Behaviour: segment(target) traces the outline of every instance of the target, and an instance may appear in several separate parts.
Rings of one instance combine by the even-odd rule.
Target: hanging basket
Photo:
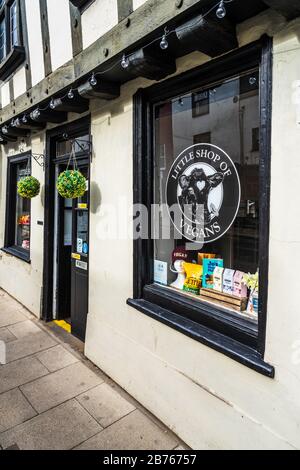
[[[28,177],[23,178],[18,182],[17,187],[17,191],[18,195],[22,197],[22,198],[31,199],[39,195],[40,191],[40,183],[35,177],[31,176],[26,176]]]
[[[57,189],[59,194],[64,198],[69,199],[73,199],[81,197],[85,194],[86,190],[86,179],[82,173],[78,170],[67,170],[63,172],[58,176],[57,185]]]

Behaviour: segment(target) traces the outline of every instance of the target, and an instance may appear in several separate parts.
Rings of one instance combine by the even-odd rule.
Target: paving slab
[[[30,335],[25,336],[24,338],[20,338],[7,344],[7,361],[8,363],[16,360],[36,353],[48,349],[58,344],[52,337],[40,330],[39,331]]]
[[[6,310],[1,307],[3,306],[0,306],[0,328],[8,326],[19,322],[23,322],[26,318],[20,311],[12,309],[13,310]]]
[[[104,380],[99,377],[85,365],[79,362],[42,378],[36,380],[28,384],[21,387],[22,391],[33,406],[39,413],[43,412],[81,394],[102,383]]]
[[[35,322],[29,320],[25,320],[25,321],[8,326],[9,331],[18,339],[21,339],[33,334],[41,332],[41,330],[38,325],[34,323]]]
[[[5,431],[26,421],[32,418],[37,414],[20,391],[18,388],[12,390],[0,395],[0,433]]]
[[[4,341],[6,343],[10,341],[15,340],[16,338],[10,331],[7,327],[2,327],[4,328],[0,328],[0,341]]]
[[[0,444],[3,449],[17,445],[20,450],[69,450],[97,433],[101,431],[101,427],[81,406],[76,400],[71,400],[28,421],[6,432],[0,434]]]
[[[36,356],[42,363],[50,372],[55,372],[68,366],[75,363],[79,362],[79,359],[72,354],[68,351],[62,346],[58,345],[58,346],[54,347],[43,352],[37,354]]]
[[[104,428],[112,424],[128,414],[135,410],[135,407],[124,398],[108,384],[104,383],[76,398],[81,404]]]
[[[76,450],[164,450],[173,450],[180,442],[168,431],[163,431],[143,414],[138,410],[131,413],[77,447]]]
[[[4,365],[0,366],[0,393],[2,393],[12,389],[36,379],[41,377],[49,373],[47,369],[37,359],[33,357],[29,357]]]

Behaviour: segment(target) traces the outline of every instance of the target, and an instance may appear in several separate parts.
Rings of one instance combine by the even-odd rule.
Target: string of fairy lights
[[[42,112],[49,110],[55,111],[56,107],[56,100],[62,101],[67,98],[72,101],[78,92],[78,88],[71,88],[62,96],[53,98],[43,107],[38,107],[29,113],[24,113],[22,116],[12,120],[10,124],[11,127],[18,127],[22,124],[28,124],[30,120],[38,122]],[[135,52],[128,54],[123,54],[122,59],[117,61],[107,69],[97,72],[93,72],[89,80],[90,85],[93,87],[97,86],[100,75],[106,74],[116,68],[121,66],[124,71],[130,67],[130,59],[135,53]],[[169,37],[177,32],[181,32],[191,27],[189,26],[184,26],[181,28],[173,29],[169,30],[166,26],[164,29],[164,33],[147,44],[143,46],[145,48],[159,42],[160,49],[164,51],[168,49],[169,45]],[[209,10],[201,15],[200,21],[215,11],[216,17],[220,20],[224,19],[227,13],[226,4],[232,3],[235,0],[218,0],[218,2],[212,6]],[[4,125],[1,130],[3,135],[9,134],[9,125]]]

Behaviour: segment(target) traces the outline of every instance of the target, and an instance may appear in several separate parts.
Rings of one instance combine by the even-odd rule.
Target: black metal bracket
[[[32,153],[32,157],[36,162],[39,166],[43,168],[43,171],[45,168],[45,155],[43,154],[36,154]]]
[[[89,156],[92,162],[92,155],[93,144],[92,137],[90,137],[90,140],[84,140],[79,138],[70,139],[70,140],[72,147],[75,145],[76,145],[80,148],[82,152],[88,152]],[[64,140],[69,140],[69,135],[66,133],[64,133],[63,136]],[[88,148],[87,150],[85,147],[86,145]]]

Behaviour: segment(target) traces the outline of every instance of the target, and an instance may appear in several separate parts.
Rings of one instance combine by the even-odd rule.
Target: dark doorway
[[[85,120],[68,129],[62,128],[58,129],[54,135],[49,135],[48,147],[49,151],[46,167],[45,202],[45,242],[43,318],[47,321],[55,320],[59,321],[63,320],[70,325],[71,333],[83,341],[85,340],[88,305],[89,241],[89,178],[90,156],[90,134]],[[70,159],[72,145],[75,153],[76,165],[87,180],[86,192],[83,197],[76,199],[64,199],[57,193],[56,184],[59,174],[68,168],[72,169],[74,163]]]

